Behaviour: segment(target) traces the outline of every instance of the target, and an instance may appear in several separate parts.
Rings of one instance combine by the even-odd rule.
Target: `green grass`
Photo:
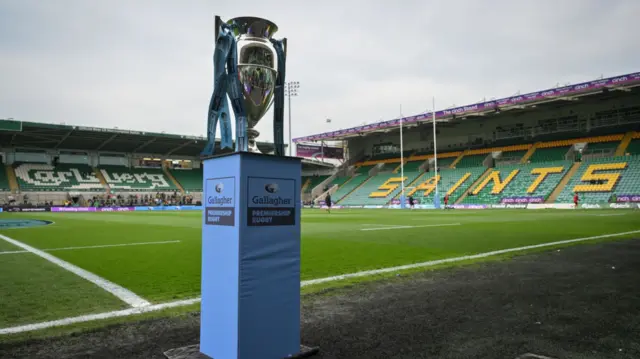
[[[569,239],[640,230],[640,212],[619,210],[535,210],[433,211],[366,210],[336,210],[329,215],[322,210],[304,210],[302,221],[302,280],[311,279],[503,249]],[[164,241],[181,241],[167,244],[51,251],[53,255],[118,284],[154,303],[158,303],[199,296],[201,252],[200,243],[201,214],[197,212],[145,212],[141,213],[0,213],[0,218],[25,218],[50,220],[56,222],[51,226],[0,231],[4,235],[41,249]],[[0,328],[22,324],[119,309],[126,307],[119,300],[90,283],[32,254],[0,254]],[[0,239],[0,252],[20,249]],[[363,231],[363,229],[404,225],[412,228]],[[325,283],[302,291],[322,290],[335,285]],[[345,280],[342,285],[371,280],[366,278]],[[423,225],[460,224],[443,227],[418,227]],[[620,238],[640,237],[640,233]]]

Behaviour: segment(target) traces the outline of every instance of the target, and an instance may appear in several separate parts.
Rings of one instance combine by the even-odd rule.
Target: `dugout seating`
[[[596,158],[583,161],[578,171],[570,180],[560,194],[556,199],[556,203],[572,203],[574,193],[578,194],[581,203],[593,203],[608,202],[612,195],[621,195],[625,194],[629,195],[640,194],[640,155],[622,156],[616,157]]]
[[[539,162],[533,163],[502,166],[492,169],[488,176],[483,179],[476,187],[470,189],[470,194],[461,202],[464,204],[496,204],[501,202],[502,198],[519,196],[542,197],[546,200],[560,182],[572,165],[572,161],[549,161],[547,162]],[[543,177],[540,176],[542,172],[548,173]]]
[[[162,169],[158,168],[129,168],[121,166],[101,166],[100,170],[106,181],[112,190],[139,191],[174,191],[178,189],[173,182],[165,175]]]
[[[76,164],[60,164],[54,167],[53,165],[37,163],[16,163],[14,167],[16,178],[21,191],[29,192],[52,191],[58,192],[75,191],[105,191],[104,187],[94,173],[92,168],[88,165]]]
[[[199,192],[203,190],[203,173],[202,169],[171,169],[170,171],[174,178],[175,178],[185,191],[194,192]]]

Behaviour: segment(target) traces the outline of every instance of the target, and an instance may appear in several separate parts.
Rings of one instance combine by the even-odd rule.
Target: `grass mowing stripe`
[[[454,226],[458,226],[462,224],[460,223],[451,223],[449,224],[441,224],[419,225],[401,225],[384,227],[372,228],[365,228],[360,230],[363,231],[371,231],[382,230],[403,229],[419,228],[430,227],[435,227]]]
[[[55,264],[89,281],[112,294],[131,306],[135,308],[151,305],[150,303],[129,290],[107,280],[83,269],[40,250],[23,243],[0,234],[0,238],[6,241]]]
[[[545,243],[505,249],[481,253],[473,255],[463,256],[436,260],[393,267],[364,271],[354,273],[304,281],[301,284],[301,286],[311,285],[347,279],[352,278],[369,276],[411,269],[438,265],[447,263],[479,259],[502,254],[552,246],[586,241],[591,240],[622,236],[639,233],[639,230],[625,232],[602,235],[566,240]]]
[[[441,264],[485,258],[490,256],[526,250],[580,242],[592,240],[623,236],[627,235],[640,233],[640,230],[593,236],[526,246],[493,251],[466,256],[450,258],[406,265],[359,272],[317,279],[302,281],[301,287],[352,278],[369,276],[423,267],[433,266]],[[13,334],[84,322],[120,317],[124,317],[166,309],[191,305],[200,302],[202,298],[198,298],[169,302],[149,306],[82,316],[66,318],[58,320],[5,328],[0,328],[0,335]]]

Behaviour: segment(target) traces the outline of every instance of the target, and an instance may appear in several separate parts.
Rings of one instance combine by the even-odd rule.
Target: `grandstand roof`
[[[206,137],[157,133],[140,131],[80,126],[63,125],[7,120],[0,120],[0,143],[2,147],[8,147],[28,149],[40,149],[47,150],[52,149],[67,150],[151,154],[161,156],[181,156],[198,157],[206,143]],[[272,152],[275,146],[271,143],[258,142],[259,149],[266,153]]]
[[[640,86],[640,72],[608,78],[598,79],[591,81],[524,94],[520,94],[505,98],[443,110],[435,111],[436,122],[448,122],[457,118],[462,119],[485,116],[499,112],[503,113],[512,110],[522,110],[536,107],[540,104],[563,101],[571,101],[589,95],[595,95],[614,90],[628,91],[632,88]],[[377,132],[386,132],[400,127],[401,118],[396,119],[302,137],[293,139],[293,142],[317,141],[322,140],[343,140],[354,137],[362,136]],[[413,125],[432,122],[432,113],[425,113],[402,118],[403,125]]]

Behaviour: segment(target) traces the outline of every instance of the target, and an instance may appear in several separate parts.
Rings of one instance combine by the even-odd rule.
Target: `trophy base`
[[[253,128],[248,128],[247,130],[248,146],[247,144],[248,150],[248,152],[253,153],[257,153],[262,154],[262,152],[258,149],[256,140],[257,136],[258,138],[259,132]]]

